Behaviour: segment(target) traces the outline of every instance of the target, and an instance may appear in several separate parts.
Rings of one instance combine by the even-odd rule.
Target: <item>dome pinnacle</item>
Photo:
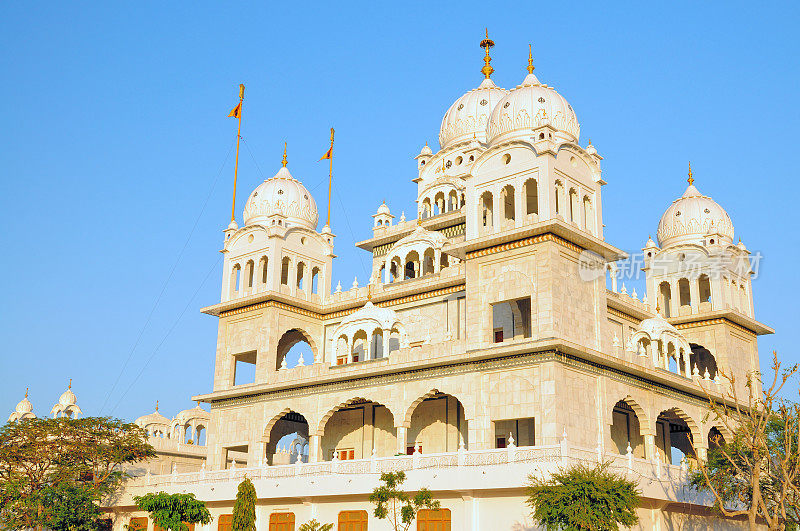
[[[480,43],[480,47],[485,48],[485,55],[484,60],[485,64],[481,70],[487,80],[495,70],[490,66],[491,58],[489,53],[489,49],[495,45],[493,40],[489,39],[488,34],[488,28],[486,28],[485,38]]]
[[[691,163],[689,161],[689,166],[688,177],[687,182],[691,185],[693,185],[694,180],[692,171],[691,167]]]
[[[285,141],[284,150],[282,161],[282,166],[285,167],[287,166],[287,144]]]
[[[532,52],[532,46],[533,45],[529,44],[529,53],[527,70],[529,74],[532,74],[535,69],[533,65]]]

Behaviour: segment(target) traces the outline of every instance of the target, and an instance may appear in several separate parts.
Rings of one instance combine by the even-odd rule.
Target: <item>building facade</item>
[[[567,463],[606,460],[638,481],[643,493],[640,529],[738,528],[741,522],[717,520],[708,513],[709,500],[686,488],[686,462],[703,458],[716,435],[731,436],[707,415],[705,391],[721,397],[721,369],[743,381],[745,373],[759,368],[757,335],[773,332],[754,318],[749,253],[743,243],[734,244],[733,222],[724,209],[692,184],[666,210],[657,228],[657,242],[649,238],[641,254],[647,289],[641,299],[619,284],[620,264],[629,256],[604,239],[601,156],[591,142],[581,145],[578,117],[566,98],[537,78],[531,57],[520,84],[508,90],[494,84],[487,37],[482,82],[454,102],[443,117],[436,153],[426,144],[416,157],[417,219],[397,220],[384,202],[373,217],[371,236],[356,245],[372,255],[372,273],[365,285],[331,286],[335,236],[327,223],[320,231],[315,198],[290,171],[286,156],[276,175],[260,184],[246,200],[241,227],[234,220],[224,231],[221,301],[202,310],[219,320],[213,388],[193,399],[210,404],[210,413],[189,410],[175,425],[156,412],[137,421],[156,436],[202,427],[208,434],[202,457],[180,470],[149,470],[131,483],[111,511],[119,527],[145,515],[135,510],[130,497],[151,490],[190,491],[207,501],[216,519],[209,529],[224,528],[241,477],[254,479],[259,497],[259,528],[292,529],[311,518],[340,523],[339,529],[389,529],[374,517],[367,499],[383,470],[407,469],[410,489],[428,485],[442,504],[442,512],[421,515],[419,529],[500,530],[534,529],[523,496],[528,474],[546,474]]]

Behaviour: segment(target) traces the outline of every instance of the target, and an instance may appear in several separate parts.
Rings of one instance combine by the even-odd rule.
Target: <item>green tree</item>
[[[0,428],[0,528],[15,529],[47,527],[56,531],[79,528],[91,528],[90,524],[97,521],[100,501],[115,492],[126,475],[123,471],[123,466],[155,456],[155,451],[147,442],[147,433],[137,426],[117,419],[88,417],[83,419],[55,418],[36,418],[10,422]]]
[[[155,524],[164,529],[175,531],[188,531],[188,524],[207,524],[211,522],[211,516],[203,501],[197,500],[193,493],[185,494],[168,494],[164,492],[158,492],[134,497],[134,501],[139,508],[150,513],[151,518]]]
[[[729,517],[747,517],[751,529],[758,529],[764,521],[769,529],[797,529],[800,518],[800,458],[797,453],[800,442],[800,405],[781,398],[781,392],[789,381],[796,378],[799,369],[796,364],[784,370],[774,351],[769,379],[765,382],[760,371],[748,372],[743,387],[738,385],[734,376],[721,369],[717,373],[722,383],[724,401],[704,390],[709,403],[710,416],[733,436],[730,441],[723,441],[719,435],[709,451],[707,461],[698,461],[696,470],[691,477],[691,483],[697,490],[710,491],[715,500],[715,510]]]
[[[639,496],[635,483],[622,476],[608,471],[608,464],[600,464],[593,467],[585,465],[578,465],[559,471],[546,480],[529,475],[528,498],[526,503],[533,509],[532,517],[548,531],[579,531],[583,530],[602,531],[617,531],[620,524],[627,527],[633,526],[638,520],[635,510],[639,503]]]
[[[395,531],[408,531],[418,512],[423,509],[438,510],[441,502],[432,499],[432,492],[426,488],[421,488],[413,497],[399,489],[406,478],[404,471],[397,472],[386,472],[381,474],[380,480],[382,484],[375,488],[369,497],[369,501],[375,505],[374,515],[380,519],[388,519],[392,525]]]
[[[303,524],[299,527],[299,531],[332,531],[334,527],[333,523],[323,524],[319,523],[316,519],[312,519],[312,520]]]
[[[233,510],[232,521],[232,531],[256,531],[255,520],[256,520],[255,505],[257,497],[253,483],[249,478],[245,477],[243,481],[239,484],[236,499]]]

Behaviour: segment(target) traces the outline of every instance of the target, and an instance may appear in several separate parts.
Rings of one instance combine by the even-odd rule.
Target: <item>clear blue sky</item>
[[[762,359],[775,347],[787,361],[800,359],[791,335],[796,329],[798,242],[797,230],[798,164],[798,7],[793,3],[677,2],[640,10],[637,4],[516,2],[505,6],[485,2],[345,3],[78,2],[4,3],[0,7],[0,212],[2,249],[0,303],[0,414],[8,415],[29,385],[36,412],[45,415],[71,379],[85,414],[110,413],[130,419],[152,411],[157,398],[168,416],[191,405],[189,396],[211,390],[217,321],[197,310],[218,301],[221,277],[219,251],[230,208],[233,167],[231,149],[237,123],[225,116],[236,103],[238,83],[247,84],[237,217],[250,190],[278,169],[284,140],[289,144],[289,168],[314,194],[324,218],[326,164],[316,162],[326,149],[331,125],[337,129],[333,226],[337,239],[334,279],[348,288],[356,274],[363,284],[370,257],[352,245],[370,235],[371,216],[384,197],[395,214],[415,212],[415,155],[425,140],[435,146],[442,114],[457,97],[481,82],[479,43],[486,25],[497,44],[493,51],[494,80],[505,88],[518,84],[524,76],[528,42],[533,43],[537,76],[570,100],[582,125],[582,144],[590,137],[604,158],[606,239],[624,250],[638,251],[655,228],[662,212],[684,190],[687,161],[691,159],[699,189],[725,206],[746,246],[765,255],[759,277],[753,284],[757,317],[779,331],[760,340]],[[112,396],[106,399],[180,252],[182,256]]]

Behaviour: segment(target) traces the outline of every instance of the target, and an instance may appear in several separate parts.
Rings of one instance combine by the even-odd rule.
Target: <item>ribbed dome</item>
[[[33,412],[33,408],[32,404],[27,397],[27,392],[25,396],[17,405],[15,411],[21,415]]]
[[[478,88],[471,90],[456,100],[447,111],[442,121],[439,137],[440,144],[443,149],[461,142],[469,141],[474,138],[482,142],[486,142],[486,125],[493,108],[508,91],[499,87],[489,78],[485,78]]]
[[[579,142],[580,126],[572,107],[556,90],[541,83],[533,73],[529,73],[520,85],[510,91],[495,105],[487,126],[487,139],[490,144],[497,141],[516,137],[530,139],[532,130],[548,123],[556,129],[556,136],[563,141]]]
[[[70,386],[60,397],[59,400],[59,404],[63,406],[69,406],[76,405],[77,401],[76,395],[71,391],[71,383]]]
[[[377,214],[390,214],[390,210],[388,206],[385,202],[385,201],[378,207],[377,212]]]
[[[731,219],[725,210],[711,198],[702,195],[694,185],[690,184],[681,198],[674,201],[662,216],[658,226],[657,237],[660,247],[684,243],[702,243],[706,235],[716,233],[721,234],[728,243],[733,243],[734,229]]]
[[[300,181],[292,177],[288,169],[284,166],[271,178],[266,180],[255,189],[249,197],[244,210],[243,215],[245,225],[257,224],[271,225],[273,216],[283,217],[288,226],[300,225],[315,231],[318,221],[318,210],[313,197]]]

